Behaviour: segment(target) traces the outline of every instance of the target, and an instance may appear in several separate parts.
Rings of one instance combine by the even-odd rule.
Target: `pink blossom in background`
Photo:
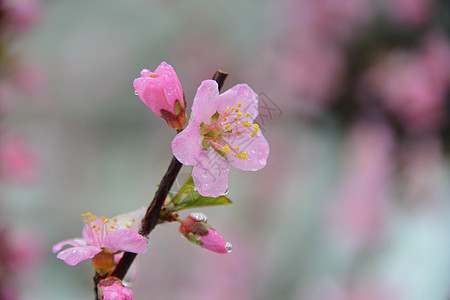
[[[182,88],[177,75],[171,65],[167,64],[166,62],[162,62],[156,69],[154,73],[146,69],[141,71],[141,77],[135,79],[133,85],[139,98],[155,113],[165,119],[168,125],[174,129],[181,129],[187,120],[185,109],[186,105]]]
[[[201,195],[215,197],[224,194],[228,188],[229,163],[242,170],[255,171],[263,168],[266,164],[269,151],[269,145],[260,131],[258,125],[252,123],[258,115],[258,97],[252,89],[246,84],[240,84],[219,95],[218,86],[214,80],[204,80],[197,91],[192,108],[191,118],[188,126],[173,139],[172,148],[174,155],[182,164],[194,166],[192,176],[196,187]]]
[[[15,72],[13,80],[14,80],[15,84],[29,94],[35,96],[39,95],[42,90],[44,82],[44,72],[41,66],[36,63],[28,62],[22,64],[18,66],[17,70]]]
[[[105,250],[109,253],[115,254],[115,252],[126,251],[136,253],[144,253],[147,249],[147,240],[144,236],[139,235],[137,231],[139,227],[140,221],[145,214],[146,209],[143,208],[128,214],[123,214],[110,219],[100,219],[90,214],[83,215],[85,218],[85,225],[82,232],[82,238],[71,239],[63,241],[55,245],[52,249],[53,253],[62,251],[56,257],[73,266],[84,260],[92,258],[101,252]],[[69,245],[73,247],[61,251],[65,245]]]
[[[42,244],[39,239],[39,235],[32,232],[31,228],[27,233],[21,232],[14,232],[8,228],[2,228],[0,231],[0,263],[10,274],[24,272],[30,272],[34,267],[42,256]]]
[[[370,281],[354,284],[350,284],[346,286],[337,286],[333,288],[322,289],[319,293],[321,295],[314,297],[310,297],[306,299],[321,300],[406,300],[402,295],[400,289],[389,285]]]
[[[5,81],[0,81],[0,117],[8,113],[11,109],[14,104],[14,89],[12,85],[9,82]]]
[[[37,0],[5,0],[4,6],[6,9],[6,19],[7,29],[18,31],[22,31],[30,29],[37,21],[40,16],[40,9]]]
[[[340,43],[348,41],[365,24],[369,21],[372,15],[373,9],[371,0],[344,0],[340,1],[330,0],[306,0],[300,1],[292,0],[286,7],[286,12],[283,16],[284,20],[290,25],[288,30],[294,30],[298,35],[293,37],[301,40],[305,40],[304,35],[308,33],[309,36],[314,36],[327,41]],[[286,14],[289,18],[286,21]]]
[[[433,0],[383,0],[381,2],[388,13],[395,19],[405,24],[415,26],[423,25],[427,21],[430,19],[431,13],[431,8]]]
[[[359,122],[352,130],[348,139],[346,162],[343,177],[337,189],[337,194],[331,207],[332,220],[331,229],[342,240],[357,248],[375,242],[380,235],[382,229],[384,213],[387,207],[386,199],[394,166],[393,154],[394,140],[393,131],[383,123],[369,123]]]
[[[101,280],[98,285],[98,292],[101,300],[133,300],[133,293],[131,289],[124,287],[119,279],[115,277],[110,277]]]
[[[300,100],[311,102],[317,105],[322,106],[329,103],[338,90],[340,84],[339,80],[342,76],[345,69],[345,59],[344,54],[339,48],[334,45],[314,37],[310,37],[290,44],[286,48],[282,59],[278,66],[280,75],[283,79],[282,83],[288,91]]]
[[[12,182],[25,183],[32,181],[36,177],[37,169],[37,160],[33,151],[23,138],[15,135],[10,135],[3,137],[0,141],[0,176]]]
[[[442,166],[446,165],[444,154],[442,150],[442,145],[437,137],[427,137],[429,138],[408,142],[402,147],[401,156],[402,165],[401,180],[401,185],[403,193],[403,198],[406,204],[422,213],[432,211],[441,211],[446,205],[445,197],[442,197],[442,184],[444,184],[442,180]]]
[[[386,55],[368,70],[363,80],[373,94],[377,96],[380,100],[399,120],[411,133],[420,133],[438,130],[444,120],[445,102],[449,85],[450,55],[450,48],[445,40],[433,38],[428,40],[421,52],[396,51]]]

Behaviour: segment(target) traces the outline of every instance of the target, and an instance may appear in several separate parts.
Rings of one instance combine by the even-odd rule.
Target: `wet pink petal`
[[[211,80],[204,80],[199,87],[195,96],[194,101],[192,107],[192,111],[191,118],[199,124],[202,122],[209,123],[214,113],[219,110],[220,102],[218,87],[217,81]]]
[[[119,230],[116,230],[110,233],[104,238],[103,242],[103,246],[107,248],[112,252],[114,252],[118,250],[136,253],[142,253],[146,252],[147,248],[147,240],[136,232],[132,230],[128,229],[123,229]]]
[[[242,106],[241,106],[240,110],[244,113],[248,112],[251,116],[247,120],[251,122],[258,116],[258,95],[246,84],[238,84],[220,95],[220,103],[217,111],[221,112],[227,108],[225,107],[237,107],[237,104],[240,102]]]
[[[209,228],[208,229],[209,233],[207,235],[203,236],[199,236],[198,238],[202,243],[202,247],[213,252],[222,254],[229,253],[226,242],[223,239],[221,235],[216,232],[216,231]]]
[[[68,264],[72,266],[73,266],[84,260],[92,258],[97,254],[101,252],[103,250],[93,246],[80,246],[82,247],[77,247],[69,248],[60,252],[57,256],[57,258],[62,260]]]
[[[202,151],[198,156],[192,172],[193,181],[200,194],[204,196],[217,197],[225,193],[228,188],[228,174],[230,169],[229,164],[226,160],[212,149],[207,150],[209,151]]]
[[[76,238],[77,239],[72,239],[63,241],[57,244],[52,247],[52,252],[55,253],[60,251],[64,246],[69,245],[75,247],[86,246],[87,244],[85,240],[84,239]]]
[[[200,133],[199,125],[192,121],[183,131],[176,136],[172,142],[172,147],[174,156],[183,164],[188,165],[193,165],[196,163],[198,155],[202,152],[202,143],[203,137]]]
[[[238,145],[245,145],[241,146],[241,150],[246,151],[249,159],[240,159],[233,156],[228,153],[226,155],[229,162],[235,167],[242,170],[249,171],[254,171],[262,169],[266,165],[269,152],[269,144],[261,133],[259,133],[253,138],[249,138],[247,135],[238,137],[232,137],[233,141]],[[232,144],[231,140],[229,144]],[[223,138],[226,140],[228,138]]]
[[[166,120],[169,126],[175,129],[181,129],[187,120],[185,112],[186,103],[185,102],[181,84],[173,68],[165,62],[162,62],[155,71],[154,73],[146,69],[141,71],[141,77],[135,79],[133,85],[139,98],[154,112]]]

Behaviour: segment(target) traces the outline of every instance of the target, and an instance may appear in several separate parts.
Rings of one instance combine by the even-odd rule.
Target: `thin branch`
[[[157,225],[161,209],[170,189],[172,186],[182,166],[182,164],[174,157],[173,157],[169,167],[164,176],[147,211],[145,216],[142,221],[139,233],[143,236],[148,236],[155,227]],[[126,274],[129,268],[137,255],[137,253],[125,252],[112,275],[122,280]],[[217,70],[213,77],[214,80],[218,83],[220,91],[228,75],[225,71]],[[94,281],[97,285],[100,279],[96,277]]]

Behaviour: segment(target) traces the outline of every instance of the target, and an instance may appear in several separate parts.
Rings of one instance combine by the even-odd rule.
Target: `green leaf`
[[[227,205],[233,203],[230,199],[223,195],[215,198],[213,197],[207,197],[201,196],[195,189],[193,181],[192,176],[190,176],[179,190],[177,194],[171,199],[171,204],[166,208],[171,211],[177,211],[185,209],[208,206]]]

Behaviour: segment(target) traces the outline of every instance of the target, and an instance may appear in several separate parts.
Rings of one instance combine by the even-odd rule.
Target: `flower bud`
[[[189,241],[215,253],[222,253],[220,254],[230,253],[232,249],[231,243],[225,242],[220,234],[219,234],[210,226],[205,222],[207,221],[206,216],[200,213],[193,213],[185,219],[182,222],[179,228],[180,233]]]
[[[115,277],[108,277],[108,278],[101,280],[97,286],[98,290],[99,299],[106,300],[133,300],[133,295],[132,290],[123,286],[121,281]]]
[[[145,68],[141,72],[141,77],[135,79],[133,85],[139,98],[154,112],[166,120],[167,124],[174,129],[181,129],[188,119],[185,112],[186,105],[183,91],[179,80],[172,66],[163,61],[156,69],[153,73]]]

